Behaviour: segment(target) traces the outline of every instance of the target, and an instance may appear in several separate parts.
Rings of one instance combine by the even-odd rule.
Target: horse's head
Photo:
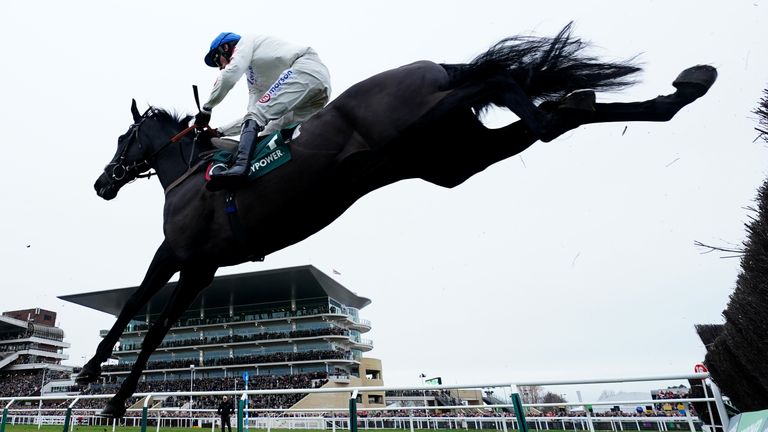
[[[151,117],[152,108],[148,109],[142,116],[139,112],[134,99],[131,106],[131,112],[133,116],[133,122],[126,133],[118,137],[117,150],[112,160],[105,166],[104,171],[95,182],[94,188],[99,196],[107,200],[115,198],[121,187],[137,178],[141,173],[150,170],[148,147],[142,144],[140,135],[143,135],[142,126],[147,119]]]
[[[159,152],[171,142],[169,140],[190,117],[175,119],[167,112],[150,107],[145,113],[140,115],[134,99],[131,106],[133,122],[125,133],[118,138],[117,149],[113,158],[105,167],[103,173],[99,176],[94,185],[97,194],[106,200],[114,199],[121,187],[137,178],[152,167]]]

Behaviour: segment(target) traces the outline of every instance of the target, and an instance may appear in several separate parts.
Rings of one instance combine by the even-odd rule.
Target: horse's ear
[[[137,105],[135,99],[132,99],[131,110],[132,115],[134,120],[134,123],[138,122],[141,120],[141,116],[138,110]]]

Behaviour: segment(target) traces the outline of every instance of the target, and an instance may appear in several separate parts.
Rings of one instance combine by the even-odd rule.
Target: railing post
[[[356,388],[352,393],[349,402],[349,422],[350,420],[349,428],[350,432],[358,432],[357,421],[357,406],[356,408],[358,390]]]
[[[71,407],[67,407],[65,417],[64,423],[63,432],[68,432],[68,430],[70,426],[71,415],[72,411]]]
[[[722,429],[724,432],[728,430],[730,421],[727,411],[723,402],[722,396],[718,386],[714,382],[713,380],[709,379],[709,383],[711,387],[712,392],[715,399],[715,404],[721,421]]]
[[[147,428],[148,408],[148,404],[151,398],[151,395],[147,395],[144,400],[142,408],[142,414],[140,424],[140,432],[146,432]]]
[[[515,413],[516,418],[518,423],[518,430],[521,432],[528,432],[528,429],[522,405],[522,403],[517,386],[512,384],[511,389],[511,398]]]
[[[147,424],[148,410],[147,406],[143,406],[142,409],[142,413],[140,427],[140,432],[146,432],[147,428]]]
[[[5,432],[6,423],[7,421],[8,409],[7,407],[3,409],[2,416],[2,421],[0,424],[0,432]]]
[[[69,431],[70,431],[74,428],[73,426],[73,422],[71,422],[71,414],[72,408],[76,405],[80,398],[79,397],[75,397],[74,399],[68,406],[66,418],[69,422]],[[68,432],[67,427],[67,421],[65,421],[65,425],[64,430],[63,432]]]
[[[243,432],[243,422],[244,398],[247,397],[245,394],[238,400],[237,421],[237,431],[239,432]]]

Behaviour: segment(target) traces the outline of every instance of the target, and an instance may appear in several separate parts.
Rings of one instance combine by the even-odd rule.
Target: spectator
[[[228,432],[232,432],[230,421],[230,416],[234,409],[231,401],[229,401],[226,395],[222,397],[222,401],[217,410],[217,412],[221,419],[221,431],[225,432],[225,425],[227,426]]]

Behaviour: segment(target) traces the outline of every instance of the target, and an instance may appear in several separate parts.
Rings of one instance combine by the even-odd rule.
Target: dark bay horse
[[[328,225],[361,197],[378,188],[404,179],[419,178],[451,189],[490,165],[520,153],[539,140],[547,142],[570,130],[590,122],[669,121],[680,109],[705,94],[716,78],[715,68],[697,65],[682,72],[673,83],[676,92],[638,103],[596,103],[594,90],[616,90],[632,84],[631,76],[640,70],[631,61],[608,63],[584,54],[585,43],[571,35],[570,24],[553,38],[507,37],[468,64],[438,64],[428,61],[420,61],[378,74],[349,88],[315,116],[303,124],[291,143],[292,161],[234,193],[242,230],[234,230],[226,211],[228,191],[208,192],[202,171],[181,179],[199,152],[210,150],[210,143],[200,138],[194,147],[190,136],[174,144],[169,139],[187,127],[190,117],[180,118],[153,107],[141,116],[134,101],[131,107],[133,123],[119,139],[116,154],[94,185],[98,195],[108,200],[114,198],[121,187],[153,167],[167,192],[164,210],[164,240],[157,250],[142,283],[123,308],[116,321],[78,377],[78,383],[95,382],[129,320],[179,271],[179,281],[170,301],[145,336],[140,354],[116,395],[107,404],[101,415],[121,417],[149,358],[174,323],[209,283],[219,267],[240,264],[255,256],[263,256],[299,242]],[[487,129],[478,118],[480,111],[492,105],[508,108],[521,119],[500,129]]]

